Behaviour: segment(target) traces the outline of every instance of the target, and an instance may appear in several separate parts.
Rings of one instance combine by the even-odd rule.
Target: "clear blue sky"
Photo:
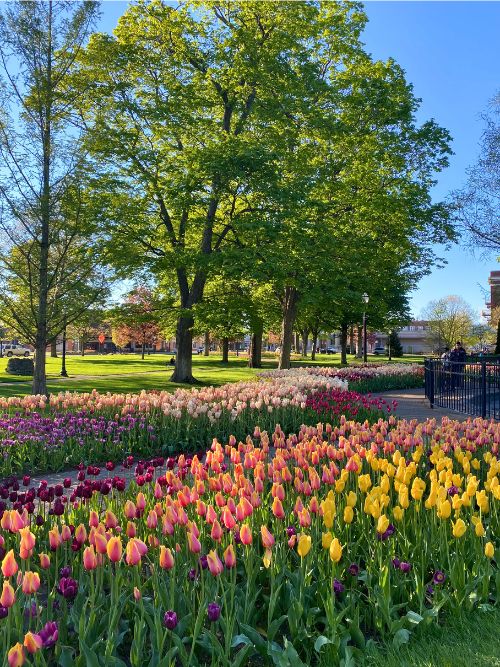
[[[500,88],[500,2],[433,2],[371,1],[364,4],[369,20],[364,36],[365,47],[377,60],[392,57],[405,69],[408,81],[413,84],[416,96],[422,98],[419,120],[433,118],[451,132],[453,139],[453,155],[448,169],[440,175],[434,193],[436,200],[446,198],[449,192],[462,186],[466,179],[466,170],[477,158],[483,125],[480,115],[487,107],[489,101]],[[437,247],[437,252],[449,262],[444,269],[437,269],[421,281],[412,298],[413,314],[418,317],[422,309],[430,300],[451,294],[459,294],[479,312],[484,306],[483,288],[488,289],[487,280],[490,270],[500,269],[494,256],[484,260],[462,247],[454,246],[449,252]],[[109,0],[102,3],[102,17],[100,29],[110,31],[127,6],[126,2]]]

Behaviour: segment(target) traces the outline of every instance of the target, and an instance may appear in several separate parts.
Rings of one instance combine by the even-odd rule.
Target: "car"
[[[337,354],[337,349],[335,347],[331,346],[329,347],[327,347],[326,352],[328,354]]]
[[[376,346],[373,350],[373,354],[377,356],[386,354],[386,350],[384,346]]]
[[[30,349],[25,346],[18,344],[4,344],[2,347],[3,356],[7,357],[20,356],[29,357],[32,353]]]

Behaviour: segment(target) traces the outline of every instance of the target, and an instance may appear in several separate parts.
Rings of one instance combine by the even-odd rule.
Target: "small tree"
[[[397,330],[391,330],[388,341],[388,344],[391,357],[403,357],[403,349],[399,337]]]
[[[146,346],[150,346],[156,343],[160,333],[157,314],[153,304],[153,300],[151,292],[146,288],[137,288],[129,293],[124,304],[115,310],[112,316],[114,333],[113,338],[116,341],[121,340],[125,345],[129,342],[138,343],[141,347],[141,358],[144,359]]]

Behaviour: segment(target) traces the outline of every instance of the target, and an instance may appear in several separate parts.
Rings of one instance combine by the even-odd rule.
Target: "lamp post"
[[[67,326],[66,321],[66,317],[65,315],[64,320],[63,336],[62,345],[62,364],[61,371],[60,375],[63,377],[68,377],[68,376],[66,368],[66,330]]]
[[[367,363],[367,338],[366,315],[366,306],[369,301],[369,295],[365,292],[362,296],[364,304],[363,317],[363,359],[364,363]]]
[[[391,353],[391,345],[392,329],[390,329],[388,333],[389,333],[388,346],[388,361],[391,361],[392,358]]]

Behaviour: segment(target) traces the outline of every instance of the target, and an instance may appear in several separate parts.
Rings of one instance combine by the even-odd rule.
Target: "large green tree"
[[[72,196],[70,192],[78,181],[80,134],[70,123],[72,108],[81,91],[68,88],[67,82],[76,57],[89,36],[99,5],[94,2],[47,2],[28,1],[3,3],[0,19],[0,185],[2,243],[0,247],[0,267],[3,295],[13,327],[35,346],[35,364],[33,393],[47,394],[45,366],[46,348],[56,329],[50,321],[51,297],[61,267],[74,246],[73,256],[80,252],[81,234],[68,232],[67,224],[75,231],[77,217],[74,207],[71,221],[66,214]],[[15,289],[24,289],[29,319],[19,314]],[[59,287],[68,294],[72,287],[59,281]]]
[[[236,242],[243,227],[283,209],[283,197],[290,192],[279,188],[288,171],[281,168],[282,161],[307,143],[308,126],[326,111],[319,108],[328,68],[345,68],[359,45],[358,38],[365,19],[356,3],[260,2],[184,3],[175,7],[158,0],[130,7],[120,20],[113,36],[95,35],[81,60],[79,87],[88,87],[90,93],[81,120],[90,128],[89,145],[113,189],[106,217],[115,251],[128,266],[148,264],[153,273],[171,267],[175,272],[181,308],[177,324],[177,358],[173,381],[192,381],[192,349],[193,307],[201,301],[214,257]]]

